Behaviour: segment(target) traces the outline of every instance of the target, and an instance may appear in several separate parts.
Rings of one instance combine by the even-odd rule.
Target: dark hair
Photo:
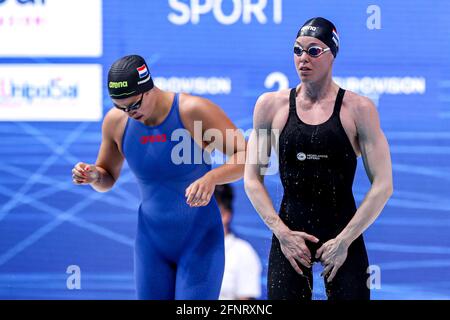
[[[232,186],[229,184],[224,184],[222,185],[217,185],[215,188],[214,195],[218,204],[222,206],[226,209],[232,213],[233,211],[233,204],[234,194]]]

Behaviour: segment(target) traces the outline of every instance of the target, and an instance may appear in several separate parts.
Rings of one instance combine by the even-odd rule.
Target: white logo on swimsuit
[[[300,152],[297,154],[297,159],[301,161],[304,161],[306,159],[306,155],[304,153]]]
[[[328,157],[328,155],[324,155],[310,154],[306,154],[302,152],[298,152],[300,153],[297,153],[297,159],[301,161],[308,160],[316,160],[327,159]]]

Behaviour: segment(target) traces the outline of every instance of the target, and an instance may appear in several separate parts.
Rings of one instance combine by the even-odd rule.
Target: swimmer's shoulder
[[[188,130],[193,129],[194,121],[203,121],[204,126],[205,128],[210,126],[215,127],[220,123],[226,123],[230,126],[230,121],[227,116],[223,109],[218,105],[212,101],[206,98],[199,96],[192,95],[185,93],[180,93],[179,98],[179,112],[181,119],[185,126]]]
[[[357,122],[363,120],[367,117],[370,117],[371,114],[377,114],[377,110],[375,105],[373,101],[369,98],[361,95],[347,89],[343,100],[343,104],[342,108],[344,108],[351,114],[353,119]]]
[[[102,127],[102,132],[103,138],[107,138],[112,139],[117,141],[122,135],[124,130],[128,117],[126,113],[116,108],[111,108],[104,117]]]
[[[284,89],[278,91],[270,92],[266,92],[259,96],[256,102],[254,110],[254,123],[263,126],[271,124],[278,113],[283,112],[287,112],[289,109],[289,97],[290,89]]]
[[[213,102],[206,98],[199,96],[192,95],[187,93],[179,93],[179,111],[183,118],[185,117],[192,118],[198,118],[203,112],[208,111],[208,107],[216,105]]]

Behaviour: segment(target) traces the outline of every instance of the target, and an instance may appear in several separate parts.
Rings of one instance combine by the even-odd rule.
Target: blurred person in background
[[[219,207],[222,219],[225,237],[225,267],[223,281],[219,299],[224,300],[245,300],[256,299],[261,296],[261,276],[262,268],[260,260],[257,254],[250,243],[236,236],[231,229],[231,224],[234,212],[233,209],[234,191],[230,184],[226,184],[216,186],[214,194]]]

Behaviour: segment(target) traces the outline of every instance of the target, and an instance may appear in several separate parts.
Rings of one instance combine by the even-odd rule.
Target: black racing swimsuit
[[[296,91],[294,87],[290,93],[289,117],[279,138],[279,167],[284,193],[279,215],[283,222],[292,230],[305,232],[319,238],[320,244],[315,244],[306,240],[306,244],[310,250],[313,258],[317,249],[325,242],[336,237],[351,220],[357,209],[353,195],[352,188],[357,162],[357,158],[340,120],[339,116],[345,90],[339,89],[331,117],[320,125],[308,125],[299,118],[296,108]],[[278,239],[273,236],[269,262],[268,285],[268,299],[312,299],[312,270],[301,266],[305,276],[298,275],[283,254]],[[328,299],[370,299],[370,291],[367,286],[367,275],[368,260],[363,238],[362,235],[349,246],[347,259],[331,283],[326,285]]]

